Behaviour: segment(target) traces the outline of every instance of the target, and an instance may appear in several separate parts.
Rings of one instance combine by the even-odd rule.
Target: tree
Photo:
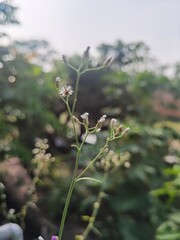
[[[0,24],[19,24],[19,22],[16,18],[16,12],[18,8],[12,5],[10,1],[6,0],[7,1],[1,1],[0,4]]]
[[[117,40],[114,45],[106,44],[101,44],[98,48],[98,50],[100,54],[100,59],[106,59],[108,56],[112,56],[114,60],[112,66],[117,69],[117,68],[121,68],[127,66],[128,64],[128,66],[135,63],[143,63],[146,59],[147,61],[147,56],[149,52],[149,48],[143,42],[127,43],[127,44],[120,40]]]

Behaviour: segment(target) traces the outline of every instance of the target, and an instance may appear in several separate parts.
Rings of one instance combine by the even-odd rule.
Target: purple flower
[[[52,235],[51,240],[58,240],[58,237],[57,236],[53,236]]]

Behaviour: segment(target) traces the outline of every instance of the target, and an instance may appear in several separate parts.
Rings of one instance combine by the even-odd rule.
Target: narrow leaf
[[[100,183],[102,183],[102,181],[100,181],[100,180],[88,177],[81,177],[83,178],[78,178],[76,181],[76,182],[85,180],[89,180],[94,181]]]

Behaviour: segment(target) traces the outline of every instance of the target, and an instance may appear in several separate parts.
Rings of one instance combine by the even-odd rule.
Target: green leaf
[[[180,224],[180,212],[176,212],[178,213],[174,213],[170,215],[170,219],[174,222],[178,224]]]
[[[156,238],[156,240],[179,240],[180,238],[180,233],[164,233],[166,234],[158,235]]]
[[[100,183],[102,183],[102,181],[100,181],[100,180],[88,177],[81,177],[83,178],[78,178],[76,181],[76,182],[85,180],[89,180],[94,181]]]

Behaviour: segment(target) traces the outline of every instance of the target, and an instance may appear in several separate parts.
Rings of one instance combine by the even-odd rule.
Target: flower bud
[[[55,83],[57,88],[61,88],[60,87],[61,78],[60,77],[56,77],[55,79]]]
[[[107,59],[106,59],[103,64],[104,67],[109,67],[112,62],[113,58],[111,57]]]
[[[116,130],[115,136],[116,135],[118,135],[122,133],[122,129],[123,125],[120,125]]]
[[[117,124],[117,120],[114,118],[112,118],[110,124],[111,129],[114,130],[116,129]]]
[[[106,119],[106,117],[108,116],[104,115],[98,120],[96,127],[97,129],[102,127],[102,125]]]
[[[87,126],[89,125],[89,117],[88,119],[89,113],[85,112],[85,113],[81,115],[81,117],[83,120],[84,125]]]
[[[87,60],[89,59],[89,53],[90,47],[88,46],[86,50],[85,50],[83,54],[83,58]]]
[[[130,130],[130,128],[128,126],[122,133],[122,135],[127,134]]]

